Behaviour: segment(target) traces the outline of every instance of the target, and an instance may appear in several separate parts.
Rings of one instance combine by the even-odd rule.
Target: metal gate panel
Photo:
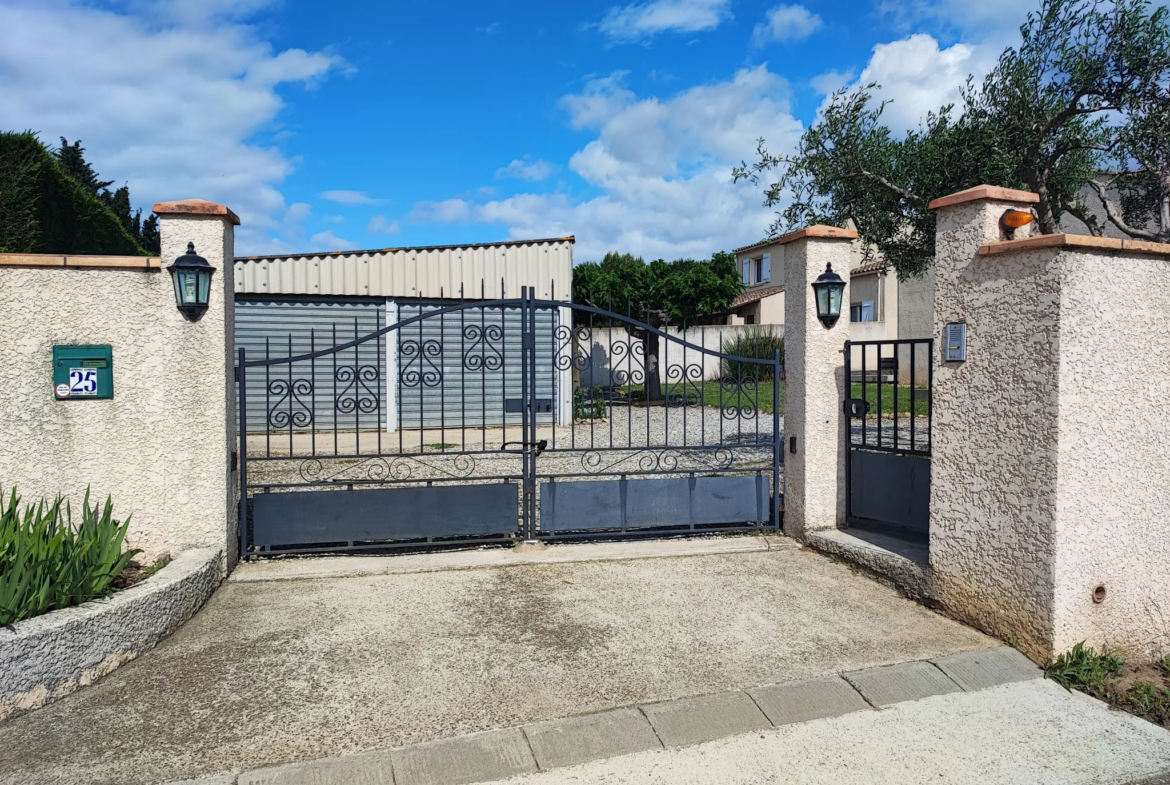
[[[288,493],[260,493],[253,497],[252,525],[254,541],[275,546],[292,546],[466,536],[506,535],[518,529],[518,494],[515,482],[443,487],[414,487],[352,490],[303,491]]]
[[[520,411],[505,412],[506,400],[521,400],[523,380],[521,311],[519,307],[480,309],[425,318],[396,331],[398,365],[397,402],[400,427],[412,429],[518,425],[523,421]],[[551,338],[536,341],[536,398],[556,402],[557,375],[553,365],[556,312],[551,309],[536,309],[536,334]],[[442,305],[399,304],[399,322],[442,307]],[[537,423],[552,423],[554,415],[551,411],[537,414]]]
[[[770,498],[768,484],[762,474],[753,476],[691,477],[645,480],[617,480],[550,482],[541,484],[541,531],[656,528],[766,523],[770,520]]]
[[[860,450],[850,450],[850,489],[852,518],[888,524],[920,532],[929,532],[930,461],[927,457]]]
[[[312,379],[312,390],[300,403],[283,391],[291,368],[289,364],[259,368],[247,376],[247,426],[249,432],[262,432],[270,428],[268,407],[294,415],[298,412],[312,412],[312,422],[303,421],[304,430],[370,430],[379,428],[384,419],[384,384],[357,378],[367,405],[354,406],[352,412],[340,411],[332,403],[346,390],[355,388],[350,372],[364,367],[367,378],[375,372],[379,380],[385,378],[385,342],[371,341],[319,359],[311,367],[305,363],[296,367],[296,379]],[[385,304],[317,301],[291,302],[267,301],[236,302],[234,331],[236,348],[245,348],[250,359],[278,358],[326,349],[367,335],[383,326]],[[266,396],[265,389],[272,387],[273,393]]]

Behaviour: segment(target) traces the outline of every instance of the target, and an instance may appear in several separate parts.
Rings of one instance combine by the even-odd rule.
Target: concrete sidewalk
[[[462,785],[505,781],[533,785],[590,782],[623,783],[726,783],[793,782],[825,784],[914,783],[1130,783],[1170,772],[1170,733],[1042,680],[1040,670],[1012,648],[1003,647],[795,682],[613,710],[389,750],[214,777],[200,781],[204,785]]]
[[[787,539],[729,538],[647,544],[625,543],[627,558],[611,545],[566,545],[524,557],[502,551],[348,561],[297,560],[245,569],[219,590],[202,612],[155,650],[59,703],[0,724],[0,783],[141,785],[375,751],[630,706],[775,684],[994,647],[999,643],[900,597],[893,591]],[[336,578],[358,565],[365,574]]]

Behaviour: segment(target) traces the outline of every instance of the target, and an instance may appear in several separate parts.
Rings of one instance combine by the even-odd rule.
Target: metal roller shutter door
[[[267,357],[276,358],[322,350],[369,334],[384,326],[385,304],[342,302],[264,302],[236,302],[234,334],[237,348],[244,347],[249,361]],[[334,430],[377,429],[385,419],[385,336],[310,362],[299,362],[291,367],[291,380],[312,379],[312,394],[302,399],[305,408],[313,410],[313,425],[302,430]],[[247,370],[247,421],[249,433],[268,430],[268,413],[289,410],[289,403],[271,386],[278,380],[287,382],[290,378],[290,367],[287,363],[264,367],[252,367]],[[337,411],[336,399],[354,386],[347,379],[355,368],[377,369],[377,380],[364,383],[360,391],[363,398],[371,404],[351,412]],[[265,389],[273,390],[266,400]]]
[[[520,424],[522,414],[504,414],[504,398],[520,398],[522,393],[521,364],[521,324],[519,308],[489,309],[474,307],[463,311],[426,318],[400,329],[395,340],[398,366],[398,419],[404,429],[496,426]],[[536,397],[555,401],[556,377],[553,367],[553,335],[557,314],[554,310],[541,309],[536,312]],[[404,320],[441,307],[437,305],[399,304],[399,319]],[[403,351],[403,343],[441,345],[441,351],[433,357]],[[437,384],[411,383],[410,371],[421,371],[441,374]],[[478,332],[493,327],[503,327],[503,341],[477,341]],[[482,358],[498,358],[498,363],[488,362],[477,369],[475,361],[467,363],[465,358]],[[554,414],[538,414],[538,423],[552,423]]]

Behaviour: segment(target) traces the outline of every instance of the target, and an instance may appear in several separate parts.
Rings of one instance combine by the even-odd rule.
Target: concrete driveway
[[[113,783],[137,785],[385,748],[628,705],[775,683],[994,646],[998,643],[784,538],[729,538],[698,541],[559,546],[530,557],[495,551],[420,556],[291,561],[243,567],[219,590],[202,612],[157,649],[58,704],[0,724],[0,783]]]

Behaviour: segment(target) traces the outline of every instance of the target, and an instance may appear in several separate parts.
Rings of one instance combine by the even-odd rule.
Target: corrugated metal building
[[[535,287],[539,299],[571,300],[573,237],[560,238],[462,245],[249,257],[235,259],[236,310],[235,339],[250,359],[289,356],[348,342],[406,318],[466,300],[519,298],[521,286]],[[381,427],[387,430],[510,424],[520,420],[520,414],[504,414],[504,398],[519,392],[520,323],[518,310],[492,311],[473,309],[458,315],[430,318],[320,360],[312,370],[316,430],[364,430]],[[537,312],[537,330],[549,340],[538,340],[538,395],[556,400],[555,414],[541,416],[541,420],[567,422],[571,414],[571,375],[553,367],[554,329],[570,317],[565,308]],[[420,342],[432,339],[442,344],[443,384],[435,388],[405,385],[400,377],[401,341]],[[468,319],[477,324],[485,318],[502,327],[501,353],[507,359],[498,370],[468,373],[464,367],[464,331]],[[337,376],[334,366],[354,369],[360,384],[363,367],[378,379],[375,406],[349,412],[322,405],[340,395],[348,375]],[[272,366],[270,374],[248,374],[248,429],[266,430],[266,390],[283,366]]]

